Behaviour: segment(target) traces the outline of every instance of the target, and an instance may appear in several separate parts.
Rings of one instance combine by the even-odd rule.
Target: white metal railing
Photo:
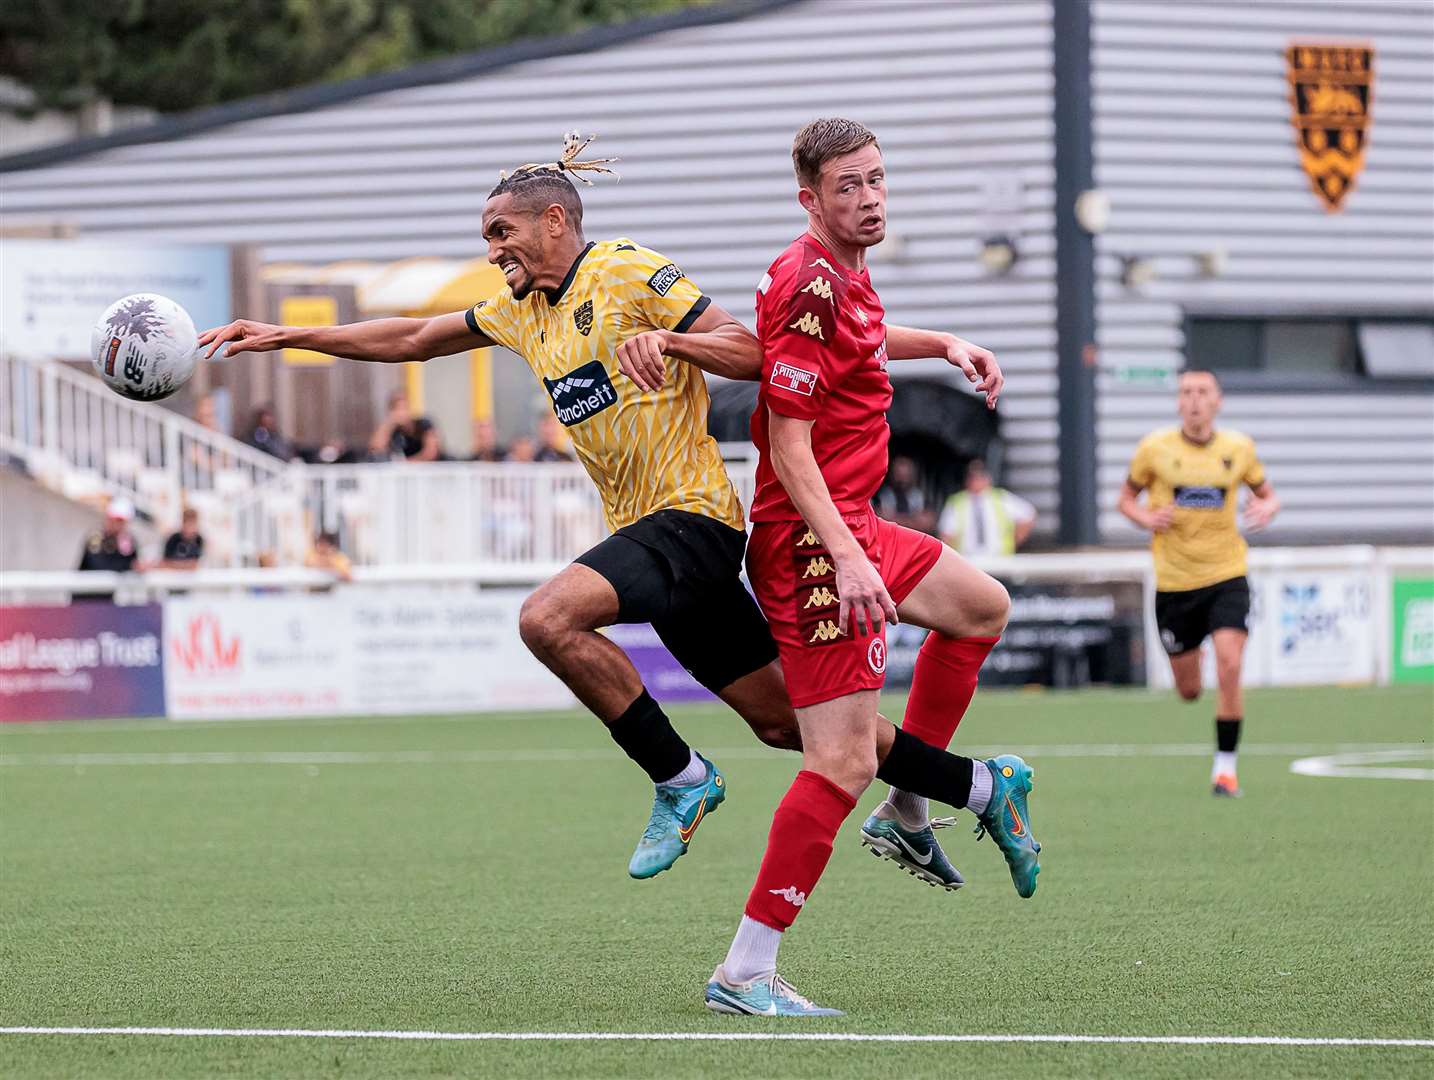
[[[301,561],[312,534],[322,530],[338,534],[342,549],[359,565],[408,566],[479,564],[517,567],[565,564],[607,535],[599,494],[583,468],[575,463],[386,463],[344,466],[294,466],[280,481],[235,500],[231,509],[236,521],[240,561],[253,563],[260,552],[270,552],[281,565]],[[749,502],[754,478],[752,463],[735,463],[728,468],[742,501]]]
[[[229,500],[281,477],[288,469],[283,462],[159,406],[129,400],[110,391],[98,378],[58,363],[0,354],[0,449],[20,459],[38,480],[72,498],[122,493],[162,526],[175,524],[186,499],[214,520]]]

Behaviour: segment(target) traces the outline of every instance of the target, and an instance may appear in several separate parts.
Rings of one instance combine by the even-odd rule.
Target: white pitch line
[[[582,762],[626,760],[620,751],[608,749],[531,748],[510,750],[482,750],[300,751],[84,752],[64,754],[0,754],[0,767],[181,766],[221,765],[286,765],[479,764],[537,762]],[[1002,753],[1015,753],[1034,760],[1060,758],[1208,757],[1212,748],[1206,743],[1164,744],[1062,744],[1003,747],[955,747],[956,752],[984,759]],[[1242,755],[1290,757],[1325,752],[1397,753],[1406,756],[1426,750],[1420,744],[1250,744],[1241,748]],[[722,760],[778,760],[785,756],[780,750],[750,746],[703,749],[711,758]]]
[[[1290,771],[1297,774],[1323,778],[1350,778],[1416,780],[1434,780],[1434,768],[1402,767],[1375,767],[1384,763],[1434,759],[1434,747],[1372,750],[1302,758],[1291,763]]]
[[[563,1042],[576,1041],[659,1042],[751,1042],[766,1041],[908,1043],[1014,1043],[1314,1047],[1373,1047],[1434,1048],[1434,1039],[1195,1035],[1139,1036],[1077,1034],[910,1034],[811,1032],[471,1032],[351,1030],[184,1028],[154,1027],[46,1027],[14,1026],[0,1028],[0,1035],[59,1035],[336,1039],[367,1039],[409,1041]]]

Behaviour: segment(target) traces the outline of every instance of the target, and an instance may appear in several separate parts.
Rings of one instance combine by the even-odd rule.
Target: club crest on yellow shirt
[[[1286,50],[1287,74],[1291,90],[1291,102],[1301,164],[1328,212],[1339,211],[1364,164],[1369,131],[1373,81],[1373,48],[1366,46],[1344,46],[1295,43]]]
[[[574,312],[574,318],[575,326],[582,335],[588,336],[592,328],[594,319],[594,309],[592,299],[587,299]]]

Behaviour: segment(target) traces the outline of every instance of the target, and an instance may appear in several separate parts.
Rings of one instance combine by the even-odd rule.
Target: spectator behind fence
[[[375,430],[370,441],[370,452],[378,459],[413,461],[434,461],[443,457],[439,434],[433,422],[425,416],[415,416],[412,412],[407,395],[400,390],[389,395],[387,415]]]
[[[86,539],[78,567],[81,571],[130,572],[146,569],[139,557],[138,545],[128,526],[134,515],[134,508],[128,499],[113,496],[108,503],[102,528],[89,534]],[[109,601],[113,599],[113,592],[77,594],[72,598],[76,601]]]
[[[304,561],[307,567],[328,572],[339,581],[352,582],[352,563],[340,548],[338,534],[331,532],[321,532],[316,538],[312,549]]]
[[[477,462],[500,462],[505,460],[507,455],[498,440],[496,426],[492,419],[475,419],[472,426],[472,448],[470,460]]]
[[[511,462],[535,462],[537,453],[537,445],[532,437],[524,435],[513,440],[508,449],[507,460]]]
[[[984,462],[974,458],[968,465],[964,489],[951,496],[944,507],[938,527],[941,538],[963,556],[1012,555],[1028,538],[1036,519],[1036,510],[1028,501],[1003,488],[994,486]]]
[[[923,532],[932,533],[936,524],[936,513],[927,507],[925,493],[919,481],[917,466],[911,458],[903,456],[892,457],[887,477],[875,500],[877,511],[884,518],[897,524]]]
[[[159,566],[164,569],[196,571],[203,556],[204,540],[198,529],[198,513],[193,507],[183,510],[180,529],[167,538]]]
[[[241,441],[282,461],[289,462],[295,458],[296,452],[291,442],[280,432],[272,406],[265,404],[255,408],[250,429]]]
[[[209,474],[217,470],[230,467],[232,463],[228,455],[215,451],[195,440],[189,444],[189,459],[198,475],[185,478],[188,486],[207,486]],[[205,394],[199,398],[195,405],[193,418],[198,425],[213,435],[221,437],[225,434],[219,429],[217,408],[213,395]]]
[[[569,462],[575,460],[571,449],[572,443],[566,431],[555,415],[546,411],[540,417],[538,427],[538,447],[535,460],[541,462]]]

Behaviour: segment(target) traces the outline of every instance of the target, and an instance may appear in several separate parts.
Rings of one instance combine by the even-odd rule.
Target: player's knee
[[[566,628],[560,605],[553,603],[540,592],[529,596],[522,605],[519,616],[519,634],[526,646],[538,657],[552,653],[557,646]]]
[[[993,578],[986,577],[981,589],[973,590],[965,605],[967,626],[965,636],[1000,636],[1004,631],[1009,617],[1011,605],[1009,593],[1005,586]]]
[[[879,763],[874,745],[863,748],[862,752],[853,755],[848,764],[847,790],[864,791],[874,780]]]
[[[1198,700],[1201,694],[1201,688],[1199,684],[1183,684],[1177,685],[1177,691],[1182,700],[1188,702],[1194,702]]]
[[[1006,587],[998,581],[991,579],[992,588],[988,590],[989,594],[986,613],[987,625],[987,636],[998,636],[1004,632],[1009,618],[1011,607],[1010,595]]]

